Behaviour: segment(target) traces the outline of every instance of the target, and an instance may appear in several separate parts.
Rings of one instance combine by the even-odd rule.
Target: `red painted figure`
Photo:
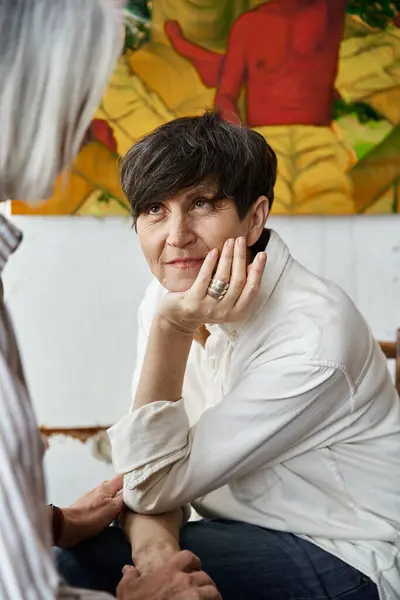
[[[92,121],[87,131],[81,144],[81,149],[92,142],[97,141],[101,142],[102,144],[112,152],[117,153],[117,142],[112,128],[107,121],[103,119],[99,119],[95,118]]]
[[[206,87],[217,87],[215,104],[221,107],[226,119],[236,120],[239,113],[237,104],[241,90],[244,85],[246,98],[246,122],[250,127],[294,124],[328,126],[331,122],[339,48],[343,33],[347,0],[272,0],[240,15],[232,25],[225,56],[194,44],[185,38],[180,26],[176,21],[168,21],[165,25],[166,33],[176,51],[191,61]]]

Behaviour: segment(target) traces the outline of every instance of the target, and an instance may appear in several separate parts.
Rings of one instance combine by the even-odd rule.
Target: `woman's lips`
[[[200,258],[196,259],[178,259],[167,263],[168,266],[183,269],[187,269],[199,267],[203,263],[204,259],[205,258]]]

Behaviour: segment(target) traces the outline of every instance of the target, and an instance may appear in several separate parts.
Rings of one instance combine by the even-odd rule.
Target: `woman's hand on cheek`
[[[266,263],[266,253],[262,252],[257,255],[251,265],[247,266],[247,251],[245,238],[226,240],[218,261],[218,250],[214,249],[207,256],[195,281],[190,289],[182,293],[168,293],[164,298],[159,309],[159,315],[166,320],[169,324],[185,333],[193,333],[200,325],[208,323],[224,323],[237,321],[245,315],[258,291]],[[230,285],[223,299],[217,299],[208,294],[208,289],[213,279]]]

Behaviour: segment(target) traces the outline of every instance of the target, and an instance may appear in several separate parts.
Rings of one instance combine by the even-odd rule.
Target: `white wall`
[[[109,424],[119,418],[129,407],[130,380],[135,357],[136,309],[149,276],[138,247],[135,234],[128,221],[120,219],[18,217],[12,220],[24,231],[24,242],[7,267],[4,279],[6,299],[13,315],[23,355],[28,380],[40,425],[67,426]],[[271,218],[270,223],[283,237],[296,257],[311,270],[340,284],[351,296],[370,323],[378,339],[393,339],[396,328],[400,325],[400,216],[331,218],[279,217]],[[111,474],[111,468],[92,458],[90,448],[74,440],[54,439],[46,457],[50,501],[64,505]]]

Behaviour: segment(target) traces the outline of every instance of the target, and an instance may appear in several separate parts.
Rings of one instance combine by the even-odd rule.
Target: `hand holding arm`
[[[63,518],[63,524],[57,544],[60,548],[66,548],[71,547],[86,539],[93,537],[109,526],[112,521],[119,515],[123,507],[123,497],[121,492],[123,484],[123,476],[119,475],[109,481],[106,481],[100,484],[95,488],[80,498],[72,505],[62,510]],[[48,508],[49,516],[52,522],[53,517],[53,513],[50,507]]]
[[[127,565],[123,569],[123,577],[117,589],[117,600],[124,600],[223,600],[210,577],[204,572],[200,570],[201,566],[200,560],[190,552],[184,550],[170,560],[156,572],[142,575],[136,568]]]

